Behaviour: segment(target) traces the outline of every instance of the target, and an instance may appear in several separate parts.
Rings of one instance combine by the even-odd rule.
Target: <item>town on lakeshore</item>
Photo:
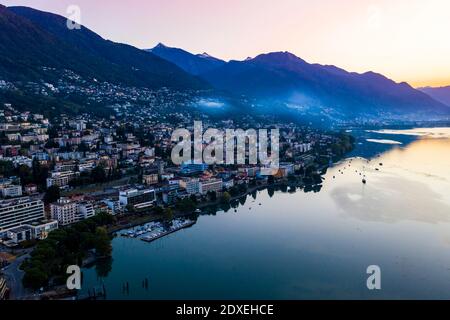
[[[443,40],[450,27],[450,1],[358,1],[235,1],[127,1],[52,1],[0,0],[0,316],[8,304],[17,309],[15,301],[44,300],[154,300],[138,310],[153,317],[158,308],[177,317],[200,317],[291,314],[277,304],[283,300],[448,299],[450,276],[450,193],[450,42]],[[80,302],[61,312],[37,311],[36,305],[48,308],[42,301],[29,308],[33,315],[79,311]],[[114,301],[124,313],[131,310]]]
[[[321,186],[321,175],[331,163],[338,160],[353,147],[353,138],[344,132],[328,132],[292,123],[279,123],[271,126],[280,129],[279,148],[280,163],[276,173],[270,176],[261,174],[261,164],[211,164],[188,162],[176,166],[171,160],[171,151],[176,142],[171,140],[171,133],[180,127],[192,128],[191,117],[178,118],[168,115],[154,119],[154,111],[143,108],[139,112],[127,111],[127,107],[112,106],[112,114],[106,117],[90,114],[47,116],[29,111],[17,110],[13,104],[4,104],[0,115],[0,235],[2,250],[0,258],[2,265],[14,264],[14,271],[3,275],[0,283],[3,298],[9,293],[13,298],[50,297],[70,294],[63,289],[65,281],[65,266],[79,263],[83,265],[109,255],[111,235],[121,230],[134,226],[143,226],[122,236],[139,237],[148,242],[194,224],[197,215],[213,205],[226,205],[242,196],[259,189],[282,184],[291,184],[312,190]],[[224,130],[234,128],[234,121],[215,121],[203,119],[205,128],[213,125]],[[247,117],[239,122],[240,128],[264,127],[264,122]],[[55,256],[55,252],[64,252],[69,248],[72,253]]]

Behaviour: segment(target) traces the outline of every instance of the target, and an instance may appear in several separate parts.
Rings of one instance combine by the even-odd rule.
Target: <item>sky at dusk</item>
[[[370,70],[381,73],[399,82],[406,81],[414,86],[437,86],[450,85],[450,0],[270,0],[130,0],[126,1],[106,0],[0,0],[5,6],[22,5],[67,16],[68,5],[78,5],[81,10],[81,23],[107,39],[130,44],[140,48],[150,48],[161,42],[169,46],[179,47],[194,53],[206,52],[219,58],[240,60],[262,53],[274,51],[289,51],[310,62],[336,65],[349,71],[364,72]]]

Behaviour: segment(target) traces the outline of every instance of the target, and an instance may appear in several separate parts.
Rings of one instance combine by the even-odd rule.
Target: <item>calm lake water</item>
[[[108,299],[331,299],[420,298],[450,299],[450,128],[422,129],[417,130],[370,132],[361,130],[352,132],[357,138],[357,147],[348,158],[328,170],[320,192],[305,192],[301,190],[270,193],[266,190],[257,193],[255,200],[251,195],[236,210],[220,211],[215,215],[201,215],[194,226],[177,232],[151,243],[120,237],[114,238],[112,261],[84,270],[83,293],[95,287],[105,286]],[[366,286],[368,265],[378,265],[381,269],[381,290],[369,291]],[[129,282],[129,294],[123,291],[124,282]],[[148,289],[143,288],[142,283],[147,277]],[[366,175],[367,185],[362,183],[362,175]]]

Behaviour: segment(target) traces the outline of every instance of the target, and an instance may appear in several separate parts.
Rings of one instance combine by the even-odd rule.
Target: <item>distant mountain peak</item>
[[[200,54],[197,54],[197,56],[205,58],[215,58],[213,57],[207,53],[205,52],[204,52]]]
[[[168,46],[167,46],[161,42],[160,42],[152,49],[159,48],[168,48]]]
[[[260,61],[278,63],[283,63],[283,64],[295,62],[306,63],[306,61],[295,55],[287,51],[279,51],[277,52],[273,52],[261,54],[252,59],[252,60],[256,61]]]
[[[178,48],[169,47],[160,43],[152,49],[146,50],[158,56],[175,64],[179,67],[191,74],[195,75],[199,75],[225,64],[225,62],[210,55],[205,52],[201,54],[193,54],[185,50]]]
[[[311,64],[287,51],[278,51],[259,55],[252,59],[243,61],[233,61],[203,76],[208,81],[219,89],[255,97],[263,101],[267,99],[278,99],[282,101],[307,102],[312,107],[329,106],[345,114],[371,114],[375,115],[380,113],[405,114],[449,113],[445,106],[421,92],[416,90],[406,83],[397,83],[381,74],[370,71],[362,74],[354,72],[348,72],[335,66],[329,65]]]

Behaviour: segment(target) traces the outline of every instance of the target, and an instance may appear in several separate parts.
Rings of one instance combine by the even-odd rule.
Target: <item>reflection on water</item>
[[[397,144],[401,145],[402,144],[401,142],[387,139],[366,139],[366,141],[375,143],[390,144],[395,144],[393,145]]]
[[[330,194],[344,213],[359,219],[388,222],[395,222],[401,220],[414,220],[432,223],[447,222],[450,218],[450,148],[450,139],[432,139],[424,138],[413,142],[406,148],[395,148],[368,162],[363,159],[352,159],[352,163],[348,166],[350,160],[346,160],[335,168],[331,169],[328,175],[333,175],[341,168],[346,168],[347,172],[345,178],[336,185],[328,186]],[[369,182],[361,187],[359,175],[362,171]]]
[[[194,226],[151,243],[118,237],[113,240],[113,259],[103,268],[84,270],[83,291],[104,285],[109,299],[305,299],[318,298],[337,299],[350,298],[363,299],[386,298],[450,298],[450,164],[450,139],[441,134],[439,139],[429,138],[420,128],[420,136],[381,132],[352,131],[358,138],[358,145],[349,158],[329,169],[321,187],[302,191],[289,187],[259,191],[230,205],[211,215],[201,215]],[[366,287],[366,267],[373,264],[380,265],[382,274],[382,291],[369,291]],[[389,139],[400,141],[403,145],[395,145],[367,142],[366,139]],[[128,281],[130,288],[128,292],[123,291],[123,286]],[[144,279],[148,279],[148,289],[142,286]],[[450,129],[439,129],[441,133],[450,133]],[[364,177],[368,183],[361,183]]]
[[[450,138],[450,133],[448,129],[449,128],[442,128],[436,127],[438,128],[418,128],[414,129],[394,130],[387,129],[383,130],[366,130],[369,132],[385,134],[394,134],[403,135],[418,136],[430,138]]]

